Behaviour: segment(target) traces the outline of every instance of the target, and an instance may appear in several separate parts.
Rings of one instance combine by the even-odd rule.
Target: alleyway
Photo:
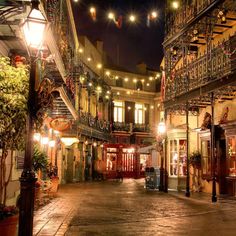
[[[62,186],[57,197],[52,202],[35,213],[34,224],[34,235],[42,236],[51,235],[83,236],[104,235],[120,236],[131,235],[202,235],[208,235],[226,236],[235,235],[236,229],[236,200],[224,199],[220,199],[216,204],[212,204],[210,196],[194,194],[191,198],[185,199],[184,194],[178,194],[171,192],[168,194],[161,193],[157,191],[146,191],[143,187],[142,182],[135,180],[125,180],[122,184],[114,181],[106,182],[84,183],[73,184]]]

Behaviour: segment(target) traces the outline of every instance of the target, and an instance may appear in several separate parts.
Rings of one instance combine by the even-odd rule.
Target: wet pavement
[[[168,194],[155,191],[149,191],[143,188],[143,180],[140,181],[128,179],[121,183],[114,181],[68,184],[61,187],[57,197],[48,204],[36,211],[34,221],[34,235],[42,236],[51,235],[81,236],[106,235],[116,236],[137,235],[197,235],[231,236],[236,235],[236,199],[230,199],[222,198],[216,203],[211,203],[211,196],[201,193],[195,193],[190,198],[186,198],[183,193],[169,192]]]

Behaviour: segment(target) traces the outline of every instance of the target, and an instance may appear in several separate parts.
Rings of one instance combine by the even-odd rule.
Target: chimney
[[[138,64],[137,63],[136,68],[138,73],[142,74],[146,74],[147,72],[147,65],[143,62],[142,62]]]

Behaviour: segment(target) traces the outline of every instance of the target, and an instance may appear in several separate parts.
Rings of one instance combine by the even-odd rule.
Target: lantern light
[[[49,141],[49,138],[47,137],[42,137],[41,141],[42,145],[47,145]]]
[[[26,42],[29,47],[36,48],[40,48],[42,45],[43,40],[47,23],[46,19],[42,13],[39,9],[39,1],[33,1],[32,4],[32,9],[24,22],[22,26],[22,28]]]
[[[158,134],[162,135],[165,134],[166,130],[166,126],[164,122],[162,120],[158,125]]]
[[[135,22],[136,20],[135,14],[134,16],[133,14],[129,16],[129,20],[132,22]]]
[[[73,137],[62,137],[61,139],[62,143],[66,146],[70,146],[75,143],[78,143],[79,141],[77,138]]]
[[[33,137],[35,141],[39,142],[41,137],[41,134],[39,133],[34,133],[34,136]]]
[[[108,15],[108,19],[113,20],[115,19],[115,14],[113,12],[109,12]]]
[[[49,147],[54,147],[55,145],[55,140],[50,140],[49,143]]]

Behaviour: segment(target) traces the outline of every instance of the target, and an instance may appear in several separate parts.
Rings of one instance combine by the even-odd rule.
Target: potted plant
[[[201,153],[198,151],[194,151],[190,156],[190,163],[194,168],[199,169],[201,168]]]
[[[11,179],[13,163],[13,150],[19,150],[23,148],[24,140],[25,128],[27,113],[27,103],[29,79],[29,73],[27,68],[20,60],[14,61],[15,65],[11,65],[11,60],[7,57],[0,57],[0,91],[2,91],[0,97],[0,167],[0,215],[0,235],[14,235],[14,234],[11,228],[9,233],[7,233],[6,225],[11,223],[4,223],[8,220],[18,213],[18,212],[15,206],[6,206],[7,200],[7,187]],[[6,162],[8,157],[10,161],[10,167],[7,167]],[[18,222],[15,219],[15,224]],[[16,225],[15,226],[16,231]]]

